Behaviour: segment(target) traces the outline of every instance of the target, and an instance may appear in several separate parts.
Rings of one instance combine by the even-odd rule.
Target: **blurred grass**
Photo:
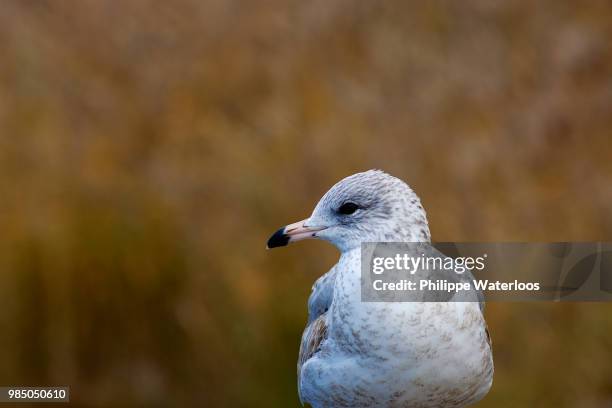
[[[325,243],[312,242],[271,253],[264,251],[265,239],[279,226],[306,216],[324,191],[341,177],[376,166],[405,179],[420,194],[427,209],[434,238],[439,241],[535,240],[611,240],[612,224],[612,4],[606,1],[351,2],[343,0],[305,2],[181,1],[169,3],[133,0],[120,3],[85,1],[4,1],[0,7],[0,270],[0,384],[71,384],[74,406],[296,406],[295,363],[311,282],[334,263],[337,253]],[[495,346],[496,374],[493,390],[479,406],[604,407],[612,405],[612,308],[604,304],[490,304],[487,313]]]

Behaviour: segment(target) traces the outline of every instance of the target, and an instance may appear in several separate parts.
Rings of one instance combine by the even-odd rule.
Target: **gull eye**
[[[349,215],[354,213],[360,207],[356,204],[351,202],[347,202],[343,204],[342,204],[337,211],[341,214],[344,215]]]

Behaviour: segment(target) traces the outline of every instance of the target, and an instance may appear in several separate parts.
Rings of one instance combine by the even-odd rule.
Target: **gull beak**
[[[316,238],[316,233],[327,228],[326,227],[305,226],[307,219],[286,226],[281,228],[270,237],[267,243],[267,249],[283,246],[285,246],[290,243],[306,239]]]

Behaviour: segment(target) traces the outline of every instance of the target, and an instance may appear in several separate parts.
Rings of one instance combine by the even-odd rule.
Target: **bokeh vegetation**
[[[322,193],[341,177],[369,168],[381,168],[406,180],[420,194],[427,209],[434,238],[439,241],[544,241],[612,240],[612,4],[608,1],[405,1],[359,2],[340,0],[247,2],[213,0],[147,1],[4,1],[0,10],[0,385],[71,385],[73,407],[126,406],[297,407],[295,363],[311,283],[334,263],[338,253],[324,242],[310,242],[266,253],[265,240],[278,226],[306,217]],[[487,315],[494,343],[496,375],[492,391],[479,407],[610,407],[612,402],[612,307],[608,304],[531,304],[489,304]]]

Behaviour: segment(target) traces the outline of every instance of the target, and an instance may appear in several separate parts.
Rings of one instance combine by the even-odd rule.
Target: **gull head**
[[[370,170],[365,172],[354,174],[336,183],[319,201],[310,217],[298,222],[282,227],[273,234],[268,241],[267,247],[272,248],[286,245],[289,243],[305,239],[322,239],[330,242],[343,252],[359,247],[362,242],[430,242],[430,234],[425,211],[418,197],[405,182],[380,170]]]

